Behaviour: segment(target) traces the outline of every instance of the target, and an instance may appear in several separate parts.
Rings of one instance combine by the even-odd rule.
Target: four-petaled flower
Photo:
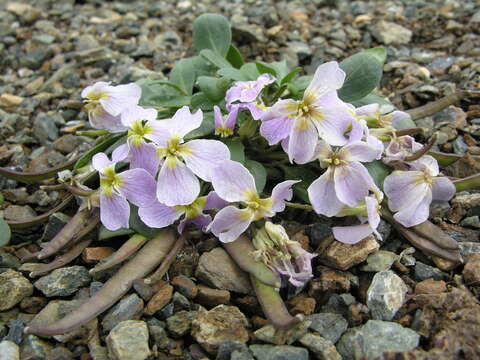
[[[240,202],[245,206],[241,209],[232,205],[226,207],[219,211],[208,228],[214,234],[223,242],[231,242],[237,239],[248,228],[252,221],[256,221],[264,218],[273,217],[275,213],[283,211],[285,207],[285,200],[290,200],[293,195],[291,186],[300,180],[289,180],[278,184],[273,188],[271,197],[263,199],[258,194],[253,177],[243,165],[234,161],[229,160],[223,162],[217,167],[213,171],[211,179],[212,184],[215,191],[219,197],[228,202]]]
[[[132,169],[118,173],[115,171],[115,165],[123,160],[125,160],[128,154],[127,148],[123,147],[119,147],[113,152],[111,161],[104,153],[97,153],[92,159],[92,165],[100,173],[100,218],[103,225],[109,230],[116,230],[120,228],[129,228],[129,222],[130,208],[128,202],[129,201],[137,206],[147,206],[155,201],[155,181],[151,175],[144,169]]]
[[[238,114],[239,109],[239,105],[235,104],[230,107],[229,115],[223,116],[219,107],[215,106],[213,107],[214,111],[215,134],[221,137],[227,137],[233,135],[234,130]]]

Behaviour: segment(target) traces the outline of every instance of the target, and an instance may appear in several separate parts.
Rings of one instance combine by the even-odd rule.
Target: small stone
[[[174,312],[177,312],[181,310],[191,310],[191,305],[188,299],[184,296],[178,292],[174,292],[172,299],[172,303],[174,306]]]
[[[109,311],[102,321],[102,326],[105,331],[109,331],[115,327],[119,323],[126,320],[137,320],[141,318],[143,311],[144,303],[142,299],[136,294],[131,294],[123,299]]]
[[[33,291],[33,287],[31,283],[20,273],[16,271],[10,269],[0,274],[0,311],[4,311],[11,308],[20,302],[26,297],[32,295]]]
[[[343,333],[347,330],[348,326],[348,322],[342,315],[334,313],[319,313],[310,315],[306,318],[311,322],[309,327],[320,335],[334,344],[339,340]]]
[[[307,333],[310,321],[306,320],[308,321],[303,321],[296,325],[288,329],[278,329],[271,325],[266,325],[259,329],[254,332],[255,337],[261,341],[273,344],[280,345],[287,344],[289,345],[296,341],[302,337]]]
[[[0,344],[0,360],[20,360],[20,351],[18,345],[12,342],[7,340],[3,340]]]
[[[47,142],[56,140],[58,137],[58,130],[54,121],[52,117],[45,113],[39,113],[34,120],[33,127],[34,135],[42,145],[46,144]]]
[[[101,260],[106,258],[113,254],[115,251],[113,248],[109,247],[97,247],[91,248],[89,247],[83,250],[82,257],[85,262],[90,264],[94,264],[100,261]]]
[[[228,290],[244,294],[253,292],[252,290],[248,275],[239,268],[224,249],[220,248],[216,248],[211,251],[203,253],[200,257],[197,268],[195,273],[196,277],[203,281],[208,285],[221,290]]]
[[[353,245],[345,244],[335,240],[324,252],[320,254],[318,258],[320,262],[340,270],[346,270],[357,264],[358,264],[365,260],[369,254],[379,250],[379,245],[372,234],[363,240]]]
[[[346,273],[342,271],[331,269],[327,267],[323,266],[319,266],[316,271],[320,273],[320,277],[313,279],[310,283],[309,295],[313,296],[318,299],[324,296],[325,293],[342,293],[349,292],[351,285],[350,280]]]
[[[307,349],[288,345],[282,345],[278,346],[270,345],[252,345],[248,347],[252,352],[256,359],[267,360],[309,360],[309,354]]]
[[[7,106],[5,107],[11,106],[15,106],[19,105],[23,102],[24,98],[22,97],[6,93],[0,95],[0,106]]]
[[[214,307],[221,304],[228,304],[230,301],[230,292],[226,290],[222,290],[214,289],[207,287],[203,285],[198,285],[198,294],[195,299],[195,302],[208,307]]]
[[[390,269],[392,265],[399,257],[398,255],[392,252],[383,250],[381,250],[369,255],[366,260],[367,264],[361,267],[361,271],[371,272],[375,272],[386,271]]]
[[[361,359],[372,360],[386,351],[407,351],[416,348],[418,345],[420,337],[415,331],[403,327],[397,323],[378,320],[369,320],[365,325],[350,329],[342,336],[337,345],[337,350],[342,356],[344,360],[352,360]]]
[[[219,345],[217,355],[215,359],[216,360],[229,360],[233,359],[232,353],[235,352],[248,353],[248,349],[245,344],[232,340],[225,340]],[[251,354],[249,359],[253,359],[252,355]]]
[[[192,321],[197,318],[199,312],[195,311],[179,311],[179,312],[170,317],[166,320],[168,332],[175,338],[180,338],[190,332]]]
[[[50,216],[42,237],[43,241],[48,241],[52,239],[68,222],[71,218],[71,217],[65,214],[58,212],[56,212]]]
[[[107,337],[106,340],[109,356],[115,360],[143,360],[149,357],[151,354],[148,343],[149,335],[147,325],[144,321],[132,320],[126,320],[116,325]]]
[[[171,281],[171,285],[175,286],[175,290],[179,292],[186,297],[190,299],[192,299],[196,297],[198,292],[197,286],[192,280],[185,276],[181,275],[174,277]]]
[[[473,216],[467,217],[460,222],[460,225],[463,226],[478,229],[480,229],[480,217],[477,215]]]
[[[70,134],[66,134],[55,140],[53,143],[54,148],[62,153],[67,154],[71,153],[72,152],[82,144],[85,142],[84,138]]]
[[[372,35],[380,42],[386,45],[390,44],[395,45],[407,44],[410,42],[412,35],[412,31],[402,26],[392,22],[388,22],[382,20],[373,26],[371,30]]]
[[[163,349],[167,348],[170,342],[170,340],[165,329],[165,324],[154,318],[150,318],[147,322],[149,333],[155,344],[158,348]]]
[[[238,308],[233,306],[220,305],[209,311],[200,310],[197,319],[193,320],[191,334],[195,339],[205,350],[211,354],[216,354],[219,345],[224,341],[228,339],[237,341],[241,343],[246,343],[249,337],[246,328],[248,324],[247,320],[243,314]]]
[[[449,276],[445,273],[438,269],[433,267],[417,261],[414,267],[414,277],[416,281],[422,281],[431,278],[435,280],[448,280]]]
[[[23,334],[25,326],[23,321],[17,320],[11,320],[8,325],[9,326],[9,330],[7,335],[6,335],[4,339],[12,342],[18,345],[20,345],[22,341]]]
[[[431,279],[426,279],[416,284],[415,289],[415,293],[416,295],[421,294],[439,294],[447,291],[446,283],[442,280],[438,281]]]
[[[30,221],[38,215],[36,213],[30,206],[26,205],[22,206],[18,205],[8,205],[4,211],[4,218],[7,220],[26,222]]]
[[[320,335],[308,333],[306,334],[299,340],[301,344],[308,348],[315,356],[319,360],[342,360],[342,358],[335,348],[334,344],[330,341],[320,336]]]
[[[20,359],[45,359],[50,351],[52,350],[53,346],[49,343],[41,339],[34,335],[27,335],[23,341],[21,345],[20,352]]]
[[[145,309],[145,313],[152,316],[156,312],[160,310],[169,303],[172,298],[173,294],[173,288],[170,284],[165,284],[150,300],[147,305]]]
[[[463,270],[463,276],[467,284],[476,284],[480,283],[480,254],[474,254],[469,256],[468,261]]]
[[[46,359],[44,360],[72,360],[73,358],[73,353],[68,349],[66,347],[60,346],[61,347],[56,347],[50,351]],[[93,355],[93,359],[97,359],[94,357]]]
[[[42,277],[34,283],[34,286],[41,291],[46,297],[63,296],[68,296],[76,292],[80,288],[89,284],[91,280],[90,274],[86,268],[82,266],[71,266],[73,267],[58,268],[48,275]]]
[[[314,298],[303,296],[305,295],[299,295],[287,301],[287,305],[289,306],[290,311],[292,315],[301,314],[309,315],[310,314],[314,313],[316,305],[316,302]]]
[[[401,278],[392,271],[389,270],[376,273],[367,292],[367,305],[371,312],[373,318],[380,320],[391,320],[406,300],[407,287]]]
[[[42,297],[38,297],[34,296],[35,297],[27,297],[23,299],[20,303],[20,308],[25,312],[31,314],[37,314],[47,303],[47,299],[46,299]]]

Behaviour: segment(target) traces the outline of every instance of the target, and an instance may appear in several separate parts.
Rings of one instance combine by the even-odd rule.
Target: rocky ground
[[[465,264],[453,270],[448,263],[436,261],[414,249],[386,223],[382,223],[383,244],[371,238],[351,247],[331,240],[330,222],[298,210],[287,215],[308,225],[291,224],[292,235],[316,253],[314,279],[302,291],[281,290],[292,314],[303,314],[305,322],[286,334],[277,334],[266,322],[246,277],[232,262],[214,238],[191,241],[180,254],[166,280],[154,285],[154,293],[132,291],[110,310],[77,331],[48,339],[22,333],[27,322],[44,323],[63,316],[96,291],[110,274],[92,277],[87,270],[118,247],[118,242],[93,242],[76,262],[37,279],[29,278],[29,264],[20,264],[17,250],[25,243],[48,240],[72,214],[73,209],[53,215],[46,227],[15,233],[12,245],[0,251],[0,359],[145,359],[278,359],[480,359],[480,306],[477,299],[480,293],[480,192],[461,192],[449,203],[432,204],[433,220],[460,243]],[[362,49],[380,45],[387,47],[388,55],[381,92],[400,108],[410,109],[459,89],[479,89],[480,2],[472,0],[338,1],[334,0],[270,1],[79,1],[32,0],[24,3],[0,1],[0,165],[23,171],[41,170],[58,165],[88,149],[93,140],[73,134],[80,129],[89,129],[85,113],[81,111],[80,90],[98,80],[118,82],[134,81],[147,76],[163,79],[177,60],[190,53],[192,21],[203,12],[219,12],[231,19],[235,42],[247,58],[269,61],[285,57],[291,66],[302,65],[310,74],[318,64],[332,59],[339,60]],[[464,177],[480,171],[480,165],[469,155],[480,155],[480,106],[468,99],[416,124],[438,134],[436,149],[466,155],[466,159],[444,170],[450,176]],[[1,210],[8,220],[27,220],[57,205],[62,194],[0,177],[0,186],[4,199]]]

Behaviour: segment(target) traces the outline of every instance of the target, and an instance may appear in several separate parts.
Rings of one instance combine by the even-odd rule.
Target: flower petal
[[[174,207],[170,207],[160,203],[158,201],[146,207],[139,207],[138,213],[140,218],[147,226],[155,228],[162,228],[170,225],[174,223],[183,213],[182,211],[177,211]]]
[[[129,228],[129,223],[130,207],[126,199],[121,196],[114,193],[110,196],[106,196],[101,192],[100,199],[100,219],[102,223],[107,229],[112,231],[117,230],[121,228]]]
[[[184,205],[191,204],[198,196],[200,192],[200,187],[199,180],[188,167],[175,157],[171,157],[166,159],[161,168],[158,179],[157,190],[157,199],[162,203],[169,206]]]
[[[108,91],[108,97],[99,100],[105,111],[114,116],[120,115],[121,112],[126,108],[130,106],[137,105],[140,99],[141,95],[141,89],[138,85],[134,83],[115,86],[109,86]]]
[[[425,195],[416,199],[398,212],[394,216],[395,220],[396,220],[404,226],[409,227],[417,225],[427,220],[429,215],[429,211],[430,205],[432,201],[432,195],[431,191],[427,191]]]
[[[103,129],[113,133],[121,132],[126,130],[126,127],[121,123],[121,119],[120,115],[116,116],[111,115],[103,110],[101,107],[96,109],[88,112],[89,119],[90,125],[94,128],[99,129]]]
[[[235,240],[245,231],[246,231],[253,219],[253,214],[247,209],[240,210],[234,206],[228,206],[217,213],[214,219],[206,230],[210,230],[214,235],[218,237],[221,242],[228,243]]]
[[[305,91],[306,96],[313,94],[317,98],[321,97],[330,91],[340,89],[344,82],[346,76],[345,72],[341,69],[336,61],[332,61],[323,64],[318,67],[311,82]]]
[[[92,158],[92,165],[95,170],[100,171],[106,167],[115,164],[111,161],[110,161],[105,153],[96,153]]]
[[[330,217],[336,215],[341,210],[344,205],[337,197],[335,191],[335,186],[333,178],[333,170],[330,168],[311,184],[307,190],[310,201],[316,213]]]
[[[282,117],[288,116],[293,117],[297,111],[298,102],[294,100],[288,99],[284,99],[278,101],[263,114],[260,120],[265,121],[277,118]]]
[[[134,105],[126,108],[122,111],[121,116],[121,121],[124,126],[129,127],[136,121],[143,121],[148,120],[152,121],[157,119],[157,110],[150,108],[144,108],[138,105]]]
[[[433,177],[432,192],[432,196],[433,200],[448,201],[452,198],[456,191],[455,185],[453,184],[451,180],[445,177]]]
[[[424,178],[424,173],[420,171],[394,171],[384,179],[384,191],[388,198],[388,207],[394,212],[406,207],[424,197],[430,191],[427,183],[418,181]]]
[[[215,191],[211,191],[207,196],[206,202],[203,210],[221,209],[227,206],[229,203],[218,196],[218,195]]]
[[[353,207],[359,202],[365,199],[371,189],[373,191],[377,189],[372,178],[365,167],[360,162],[351,162],[347,165],[337,166],[334,172],[335,189],[337,198],[348,206]]]
[[[365,199],[366,207],[367,207],[368,221],[369,224],[372,229],[375,230],[377,229],[380,223],[380,215],[378,211],[378,200],[371,196],[367,196]]]
[[[365,142],[359,141],[353,142],[348,144],[341,148],[339,154],[344,160],[351,161],[370,162],[374,160],[378,157],[378,151],[379,149],[372,146]],[[382,149],[383,152],[383,146]]]
[[[273,188],[272,193],[271,199],[273,200],[272,209],[275,213],[282,212],[285,208],[285,201],[289,201],[293,197],[293,193],[292,186],[297,183],[301,182],[301,180],[288,180],[278,184]]]
[[[223,116],[219,107],[215,105],[213,108],[214,114],[214,123],[215,129],[219,128],[224,126],[223,121]]]
[[[138,146],[130,143],[130,150],[131,154],[130,167],[131,169],[136,168],[141,168],[146,170],[150,174],[155,177],[157,173],[159,165],[159,159],[156,153],[156,148],[153,144],[149,143],[143,143]]]
[[[181,137],[182,138],[187,134],[196,129],[200,126],[203,120],[203,114],[201,110],[199,110],[193,114],[190,111],[188,106],[184,106],[176,111],[175,115],[170,119],[164,120],[161,124],[167,127],[172,135]]]
[[[127,159],[128,156],[130,151],[128,144],[124,143],[116,148],[112,153],[112,162],[116,164],[117,163],[126,159]]]
[[[186,218],[181,221],[180,222],[177,228],[177,230],[180,234],[183,233],[185,226],[191,223],[196,224],[197,228],[205,232],[208,226],[212,221],[211,215],[207,215],[203,214],[192,218]]]
[[[313,160],[318,139],[318,133],[313,123],[308,118],[298,117],[295,121],[290,133],[289,139],[288,154],[290,162],[295,162],[298,164],[304,164]]]
[[[122,185],[114,187],[118,192],[136,206],[147,206],[155,202],[155,197],[156,183],[153,177],[144,169],[131,169],[116,175],[124,181]]]
[[[346,226],[338,226],[332,228],[333,234],[336,240],[346,244],[354,244],[359,242],[371,234],[373,231],[369,224],[360,224],[362,225]]]
[[[280,141],[288,137],[294,122],[294,118],[291,118],[287,116],[284,116],[262,121],[260,128],[260,133],[263,137],[267,139],[269,145],[275,145]]]
[[[235,161],[225,160],[212,171],[211,181],[215,192],[223,199],[229,202],[232,202],[245,200],[246,192],[253,192],[257,193],[253,176],[250,173],[243,165]]]
[[[331,145],[340,146],[345,145],[348,141],[345,134],[354,119],[352,114],[348,110],[346,106],[342,107],[323,107],[318,112],[322,114],[318,118],[314,118],[314,123],[321,138]]]
[[[199,177],[203,180],[207,181],[211,181],[211,173],[215,167],[216,167],[224,161],[230,159],[230,152],[227,146],[220,141],[214,140],[196,139],[198,140],[192,140],[186,143],[185,146],[188,150],[188,154],[182,156],[188,168],[194,172]]]

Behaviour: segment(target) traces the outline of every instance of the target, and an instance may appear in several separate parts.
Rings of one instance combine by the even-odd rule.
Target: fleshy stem
[[[285,205],[289,207],[306,210],[311,211],[313,211],[313,207],[310,205],[306,204],[302,204],[290,202],[285,202]]]

